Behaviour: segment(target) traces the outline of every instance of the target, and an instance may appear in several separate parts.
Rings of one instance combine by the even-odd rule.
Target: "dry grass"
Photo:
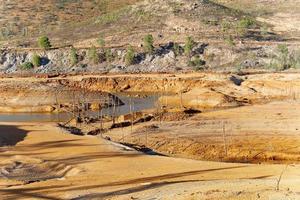
[[[249,16],[256,16],[280,10],[288,10],[289,7],[295,13],[298,7],[290,0],[284,4],[276,3],[272,4],[268,1],[233,1],[217,0],[207,1],[200,3],[196,0],[187,1],[181,0],[167,0],[163,1],[153,0],[88,0],[84,1],[72,0],[33,0],[31,1],[21,0],[17,3],[6,0],[0,0],[0,40],[5,46],[32,47],[36,47],[36,38],[41,35],[45,35],[49,36],[54,46],[76,45],[78,47],[84,47],[95,45],[99,34],[104,35],[108,45],[113,46],[125,46],[130,43],[134,46],[139,45],[145,34],[153,33],[157,43],[163,43],[171,41],[179,42],[184,41],[186,36],[192,35],[195,39],[200,41],[204,40],[208,42],[223,42],[222,31],[222,23],[225,21],[234,24],[238,22],[242,17]],[[256,26],[255,35],[260,33],[260,28]],[[261,21],[269,23],[268,19]],[[165,37],[155,37],[162,34]],[[257,36],[251,36],[252,39]]]

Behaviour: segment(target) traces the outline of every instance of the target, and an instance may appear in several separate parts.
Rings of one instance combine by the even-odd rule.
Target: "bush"
[[[221,29],[223,36],[224,39],[226,34],[227,36],[230,32],[231,27],[232,29],[232,24],[230,22],[226,21],[222,21],[221,25]]]
[[[244,18],[239,21],[238,22],[236,26],[236,31],[238,35],[244,37],[247,32],[247,30],[255,25],[255,20],[249,17],[245,17],[247,18]]]
[[[102,35],[100,35],[97,41],[98,44],[100,48],[104,48],[105,46],[105,41]]]
[[[175,56],[177,56],[181,55],[181,46],[180,48],[179,44],[175,43],[173,47],[173,49]]]
[[[78,56],[75,48],[73,46],[70,53],[70,59],[72,67],[73,66],[77,64],[78,62]]]
[[[38,41],[38,45],[40,48],[47,49],[51,48],[51,44],[49,38],[47,36],[43,36],[39,38]]]
[[[184,51],[185,55],[190,57],[192,52],[193,46],[194,48],[195,43],[192,37],[190,37],[190,36],[186,38],[185,46],[184,47]]]
[[[238,22],[238,27],[248,29],[255,25],[255,21],[254,19],[249,17],[246,17],[242,19]]]
[[[112,49],[108,49],[106,50],[105,51],[105,60],[108,62],[113,62],[114,58],[114,56],[111,50]]]
[[[154,39],[152,35],[151,34],[147,34],[149,35],[146,35],[143,41],[144,41],[144,51],[147,53],[152,54],[154,52],[154,48],[153,43],[154,45]]]
[[[99,56],[97,52],[97,50],[95,46],[93,46],[89,49],[88,54],[89,61],[95,64],[99,63]]]
[[[291,68],[299,68],[300,66],[300,53],[295,51],[294,52],[290,52],[286,44],[279,44],[277,48],[277,52],[273,57],[270,63],[270,67],[275,69],[279,71],[284,70]]]
[[[129,46],[126,53],[125,58],[125,60],[126,66],[133,65],[135,60],[135,54],[134,50],[132,46]]]
[[[199,70],[203,68],[201,67],[204,66],[206,62],[199,57],[201,56],[196,56],[190,60],[188,64],[190,65],[188,66],[194,67],[195,70]]]
[[[41,57],[39,55],[35,54],[32,56],[32,60],[31,63],[36,67],[37,67],[41,66]]]
[[[26,62],[24,63],[19,67],[23,70],[29,70],[35,67],[34,66],[31,62]]]
[[[236,45],[235,43],[232,35],[230,35],[226,37],[225,36],[224,40],[226,44],[232,47]]]

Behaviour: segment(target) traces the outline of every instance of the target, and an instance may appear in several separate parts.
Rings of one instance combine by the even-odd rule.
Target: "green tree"
[[[41,65],[41,57],[39,55],[35,54],[32,56],[31,63],[36,67],[42,66]]]
[[[73,66],[77,64],[78,62],[78,55],[75,48],[73,47],[71,48],[70,57],[71,65]]]
[[[49,38],[46,36],[42,36],[40,37],[39,37],[38,41],[38,45],[39,47],[47,50],[47,49],[51,48],[51,44]]]
[[[95,64],[99,63],[100,59],[99,58],[99,54],[98,56],[97,50],[95,46],[93,46],[89,49],[88,54],[89,61]]]
[[[126,66],[129,66],[134,64],[135,56],[135,52],[132,46],[130,45],[127,49],[127,51],[125,57],[125,62]]]
[[[147,53],[152,54],[154,52],[154,48],[153,43],[154,45],[154,39],[152,35],[150,34],[149,34],[145,36],[143,42],[144,42],[144,46],[142,47],[144,47],[144,51]]]
[[[195,43],[192,37],[190,37],[190,36],[186,38],[186,40],[184,48],[184,52],[186,56],[190,57],[192,52],[193,46],[194,48]]]

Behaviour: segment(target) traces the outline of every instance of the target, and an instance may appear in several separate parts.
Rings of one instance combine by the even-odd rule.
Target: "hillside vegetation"
[[[78,27],[82,29],[82,34],[88,31],[84,29],[86,28],[97,20],[97,17],[107,15],[124,8],[129,5],[132,5],[140,0],[87,0],[83,1],[75,0],[13,0],[15,1],[7,0],[0,0],[0,26],[1,30],[0,35],[1,40],[18,39],[24,40],[27,38],[35,37],[42,34],[57,35],[57,40],[62,39],[71,40],[72,36],[72,30],[76,30]]]
[[[0,37],[4,44],[8,41],[10,46],[15,45],[24,47],[35,46],[36,38],[42,35],[48,35],[56,45],[71,44],[77,43],[84,46],[91,45],[100,34],[106,37],[114,43],[130,43],[138,41],[146,34],[151,32],[163,35],[166,41],[173,39],[177,40],[181,40],[187,36],[193,34],[195,38],[208,38],[217,39],[221,37],[222,24],[225,22],[233,22],[249,15],[240,10],[223,6],[210,1],[188,0],[167,0],[163,1],[153,0],[88,0],[84,1],[72,0],[41,0],[25,1],[27,0],[16,1],[0,0],[0,29],[1,27]]]

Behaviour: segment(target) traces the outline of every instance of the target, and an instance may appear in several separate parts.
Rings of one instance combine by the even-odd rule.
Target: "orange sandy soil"
[[[274,102],[263,105],[257,105],[212,111],[201,113],[189,118],[181,120],[179,114],[170,115],[166,114],[161,117],[162,121],[149,122],[134,126],[132,132],[130,127],[112,130],[106,134],[115,141],[124,142],[142,146],[146,146],[157,152],[178,157],[190,158],[204,160],[235,162],[245,162],[258,163],[262,162],[275,163],[300,163],[300,102],[293,100],[286,100],[288,101]]]
[[[289,165],[286,169],[286,165],[257,165],[199,161],[158,156],[145,155],[108,141],[90,136],[81,137],[68,134],[50,123],[0,123],[0,136],[6,139],[8,134],[15,135],[21,135],[16,141],[10,140],[11,144],[18,143],[14,146],[8,147],[0,147],[0,168],[11,160],[16,160],[23,162],[34,159],[39,159],[47,162],[56,161],[72,168],[63,178],[25,184],[20,181],[11,180],[0,178],[0,199],[51,199],[55,200],[62,199],[168,199],[270,199],[300,199],[300,165]],[[275,191],[277,180],[284,169],[280,184],[279,191]]]

